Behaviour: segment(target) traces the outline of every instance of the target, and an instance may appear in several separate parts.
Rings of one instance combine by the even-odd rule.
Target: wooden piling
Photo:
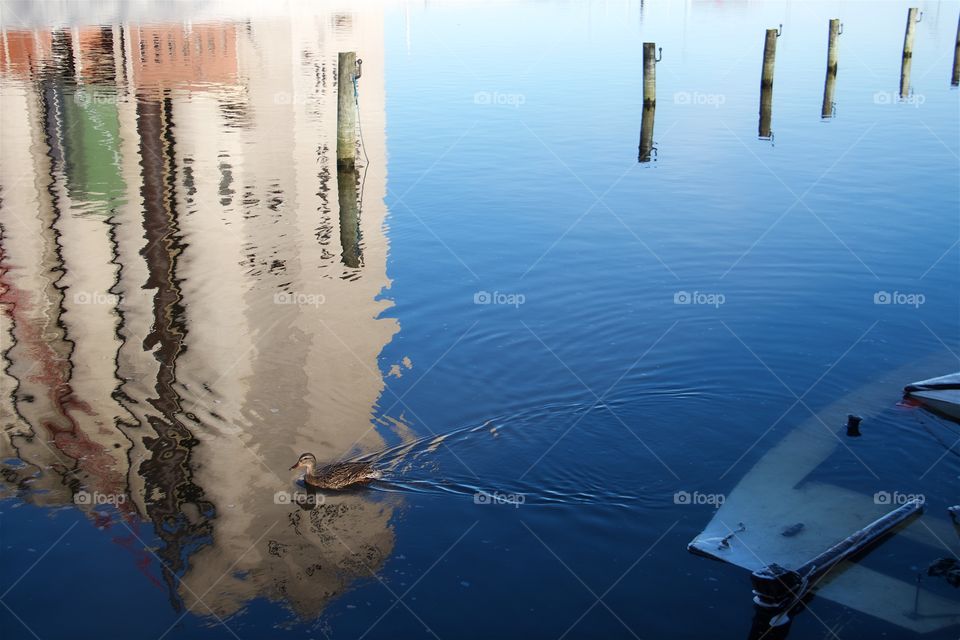
[[[909,93],[910,73],[912,62],[912,53],[918,9],[909,7],[903,47],[901,72],[900,87],[900,98],[906,98]]]
[[[358,171],[338,166],[337,175],[341,253],[341,263],[350,268],[359,268],[362,263],[362,255],[360,245],[360,228],[358,194]]]
[[[651,161],[653,145],[653,135],[655,107],[644,107],[642,113],[640,139],[638,161],[642,163]]]
[[[338,98],[337,121],[337,167],[351,170],[355,167],[356,155],[356,143],[357,113],[355,93],[354,78],[356,71],[356,52],[339,52],[338,57]]]
[[[838,53],[837,48],[838,38],[840,31],[840,23],[839,19],[831,19],[829,22],[828,37],[828,45],[827,66],[823,99],[821,115],[822,118],[829,118],[833,116],[834,110],[833,106],[835,85],[838,67]]]
[[[771,135],[772,105],[774,72],[776,49],[776,44],[778,36],[778,29],[766,29],[762,71],[761,86],[759,132],[759,138],[769,139]]]
[[[655,43],[643,43],[643,103],[638,162],[650,162],[653,146],[653,135],[656,101],[656,50]]]
[[[649,42],[643,43],[643,86],[644,108],[648,107],[655,108],[656,100],[656,48],[655,43]]]
[[[957,31],[952,73],[951,86],[957,86],[960,82],[960,19],[958,19],[958,26]]]

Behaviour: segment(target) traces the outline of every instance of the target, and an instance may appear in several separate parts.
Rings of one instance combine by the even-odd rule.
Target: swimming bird
[[[304,468],[306,472],[304,476],[305,483],[311,486],[323,489],[337,490],[359,484],[364,484],[381,477],[381,472],[373,467],[372,463],[364,462],[354,462],[334,463],[317,468],[317,459],[313,453],[303,453],[298,460],[290,469]]]

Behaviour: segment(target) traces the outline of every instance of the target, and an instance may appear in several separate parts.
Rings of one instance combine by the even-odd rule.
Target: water
[[[748,471],[810,415],[864,414],[863,438],[838,440],[808,479],[855,492],[872,508],[876,492],[924,493],[933,538],[897,536],[863,558],[862,564],[909,585],[930,561],[959,551],[944,510],[958,499],[957,425],[923,410],[896,406],[902,383],[957,370],[960,339],[958,280],[960,110],[949,83],[959,4],[920,2],[909,98],[897,101],[906,3],[755,4],[595,3],[402,3],[326,9],[308,6],[4,4],[0,85],[3,402],[1,626],[5,638],[118,636],[142,638],[381,637],[749,637],[753,616],[747,571],[693,556],[685,550]],[[306,450],[323,460],[370,459],[387,469],[382,482],[297,506],[288,500],[300,490],[289,467]],[[358,88],[363,145],[357,175],[336,175],[336,56],[338,50],[356,50],[364,62]],[[912,631],[817,596],[789,627],[789,638],[913,637]],[[652,162],[638,163],[643,40],[661,46]],[[764,30],[779,25],[771,139],[758,139],[758,92]],[[834,118],[820,119],[828,18],[842,19]],[[956,590],[928,578],[924,585],[959,608]],[[954,638],[955,625],[924,637]]]

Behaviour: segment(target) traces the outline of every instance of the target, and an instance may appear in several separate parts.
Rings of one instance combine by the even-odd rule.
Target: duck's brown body
[[[325,489],[341,489],[352,485],[366,483],[380,477],[379,473],[368,463],[353,462],[333,464],[322,467],[312,473],[308,472],[304,477],[304,481],[309,485]]]
[[[360,484],[364,484],[381,477],[381,473],[368,462],[356,462],[334,463],[317,468],[316,459],[312,454],[303,454],[295,465],[291,469],[300,467],[305,468],[304,482],[311,486],[322,489],[337,490]]]

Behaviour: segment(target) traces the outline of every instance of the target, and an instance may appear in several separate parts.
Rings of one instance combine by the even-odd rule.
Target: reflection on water
[[[656,88],[656,76],[655,72],[658,59],[654,43],[643,43],[643,66],[644,72],[643,93],[644,97],[641,121],[641,128],[638,161],[642,163],[651,161],[651,153],[656,151],[653,145],[653,132],[655,116],[656,102],[655,92]]]
[[[923,493],[930,508],[911,535],[897,535],[863,559],[861,577],[886,576],[910,592],[847,588],[836,601],[819,592],[788,631],[794,640],[824,637],[824,624],[844,637],[903,637],[904,630],[869,612],[910,610],[917,571],[957,545],[945,519],[960,473],[955,424],[895,405],[903,383],[956,370],[957,268],[957,93],[946,86],[959,9],[927,3],[916,34],[910,101],[896,101],[906,3],[782,3],[391,3],[336,12],[312,2],[34,3],[0,1],[0,305],[0,476],[1,580],[16,588],[0,602],[0,637],[37,637],[271,638],[288,629],[304,637],[506,637],[523,628],[558,637],[716,637],[748,637],[752,610],[747,572],[689,555],[686,545],[713,522],[715,506],[776,504],[810,541],[818,520],[849,530],[868,521],[879,492]],[[369,460],[385,473],[365,489],[291,503],[302,491],[288,467],[305,451],[329,460]],[[352,50],[365,60],[359,91],[363,143],[354,172],[336,170],[337,59]],[[783,23],[776,66],[776,105],[763,95],[763,30]],[[831,18],[843,20],[841,82],[824,77],[823,36]],[[661,99],[641,107],[644,41],[665,48],[656,78]],[[848,413],[864,417],[861,438],[842,435]],[[956,604],[956,590],[927,581],[922,587]],[[942,356],[908,375],[893,373],[927,355]],[[791,447],[811,427],[822,447]],[[823,125],[824,101],[843,115]],[[765,130],[778,145],[751,139]]]
[[[821,111],[821,117],[825,119],[835,116],[836,107],[834,99],[838,66],[837,41],[842,30],[842,25],[838,19],[831,19],[829,23],[828,34],[828,42],[827,65]]]
[[[384,80],[382,15],[360,13],[294,22],[112,24],[95,27],[6,31],[2,53],[3,206],[0,275],[3,306],[3,425],[0,458],[20,460],[3,469],[3,492],[42,506],[77,504],[94,519],[124,525],[135,539],[148,524],[162,544],[138,560],[165,583],[173,606],[223,618],[258,596],[285,602],[300,616],[314,616],[351,581],[378,568],[394,547],[389,521],[397,501],[354,492],[305,509],[274,497],[290,486],[290,461],[307,449],[328,460],[385,445],[370,419],[383,387],[377,356],[398,329],[395,321],[379,317],[389,304],[377,298],[386,287]],[[335,61],[343,49],[361,49],[367,64],[361,87],[365,166],[335,179]]]
[[[774,73],[777,39],[780,34],[779,29],[767,29],[764,44],[760,94],[760,112],[758,128],[758,138],[763,139],[772,139],[773,133],[771,129]]]

